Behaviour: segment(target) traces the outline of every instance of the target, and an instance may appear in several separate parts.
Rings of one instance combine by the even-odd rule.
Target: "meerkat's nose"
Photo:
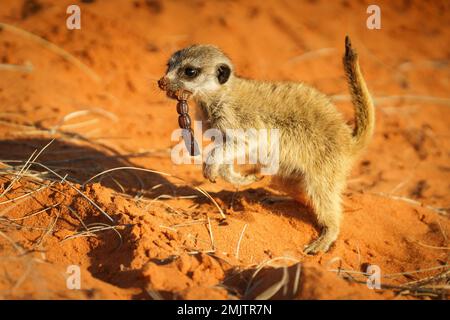
[[[159,81],[158,79],[158,84],[160,88],[160,89],[165,90],[166,90],[168,83],[169,85],[169,79],[168,81],[167,77],[163,76]]]

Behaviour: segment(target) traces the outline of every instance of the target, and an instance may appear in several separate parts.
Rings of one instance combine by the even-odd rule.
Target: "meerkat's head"
[[[176,92],[180,90],[187,90],[192,92],[193,96],[203,95],[210,95],[226,86],[232,76],[233,71],[233,67],[229,58],[215,46],[209,45],[194,45],[178,51],[173,54],[168,62],[166,75],[158,81],[159,87],[167,92],[167,95],[172,98],[176,98]]]

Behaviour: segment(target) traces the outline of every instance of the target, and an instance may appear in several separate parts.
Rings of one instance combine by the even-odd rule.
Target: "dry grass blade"
[[[419,286],[423,287],[424,285],[441,280],[449,280],[450,270],[446,270],[444,271],[439,273],[435,275],[417,280],[408,282],[402,285],[403,286],[408,287],[415,286]]]
[[[380,103],[396,101],[400,100],[401,101],[415,102],[424,103],[440,104],[441,105],[450,106],[450,99],[446,98],[436,97],[432,96],[412,95],[394,95],[392,96],[385,96],[376,98],[375,101],[376,103]]]
[[[6,200],[2,202],[0,202],[0,205],[6,204],[8,203],[15,202],[21,199],[26,198],[47,188],[53,185],[55,182],[50,183],[50,184],[42,186],[35,190],[12,199]]]
[[[447,284],[449,280],[450,270],[445,271],[435,275],[414,281],[408,282],[400,285],[382,284],[380,289],[387,290],[392,290],[396,291],[399,295],[408,295],[418,297],[428,296],[428,297],[445,299],[449,296],[450,292],[448,284]],[[361,283],[366,283],[366,280],[362,281],[353,279],[348,279],[354,282]],[[430,285],[431,283],[435,283],[443,280],[446,284],[436,284]],[[418,270],[417,272],[422,272],[428,270],[437,269],[435,268],[430,268],[428,269]],[[415,272],[408,272],[408,274],[415,273]]]
[[[159,200],[154,201],[152,200],[146,200],[141,198],[141,199],[134,200],[137,201],[149,202],[146,206],[145,204],[144,210],[147,210],[149,207],[150,206],[156,202],[157,202],[161,204],[171,213],[176,213],[174,214],[182,215],[182,212],[181,212],[170,205],[166,203]]]
[[[9,121],[1,120],[0,119],[0,124],[12,127],[19,128],[26,130],[36,129],[35,128],[35,127],[30,125],[20,124],[14,123]]]
[[[0,236],[1,236],[9,242],[21,255],[25,253],[24,249],[22,248],[8,236],[0,230]]]
[[[444,265],[424,269],[383,275],[383,278],[387,278],[389,279],[393,278],[436,270],[447,269],[435,275],[398,285],[394,285],[385,283],[381,284],[381,289],[386,290],[393,290],[402,295],[408,295],[418,297],[427,296],[436,298],[440,296],[443,297],[449,294],[449,288],[445,285],[428,285],[431,283],[435,283],[439,281],[449,282],[450,265]],[[340,269],[338,270],[330,270],[328,271],[336,272],[346,280],[357,283],[366,284],[366,277],[371,275],[364,272]],[[365,278],[359,279],[355,279],[352,274],[363,276]]]
[[[33,70],[33,65],[29,62],[26,63],[22,65],[10,64],[4,64],[0,63],[0,70],[7,71],[19,72],[26,73],[31,73]]]
[[[81,116],[83,116],[91,114],[95,114],[103,116],[115,122],[118,122],[119,120],[117,116],[111,112],[105,110],[101,108],[89,108],[91,109],[78,110],[70,113],[66,115],[60,120],[58,124],[57,124],[49,130],[55,133],[60,127],[64,127],[63,126],[67,129],[67,127],[72,126],[80,126],[80,123],[72,125],[65,125],[65,122]],[[91,119],[90,121],[97,120],[95,119]]]
[[[385,274],[384,277],[387,278],[391,278],[406,275],[410,275],[420,273],[437,270],[444,269],[450,269],[450,265],[440,265],[442,266],[437,266],[428,268],[410,271],[403,272],[397,273]]]
[[[290,257],[284,256],[280,256],[282,257],[276,257],[261,263],[257,268],[253,274],[248,284],[247,285],[244,296],[248,296],[248,292],[253,291],[253,288],[257,286],[258,283],[251,287],[253,281],[258,273],[265,267],[276,261],[280,261],[281,260],[286,261],[290,261],[296,263],[300,263],[300,261],[296,259]]]
[[[415,241],[415,243],[419,244],[419,245],[424,247],[427,248],[439,250],[450,250],[450,247],[444,247],[428,245],[423,243],[419,241]]]
[[[76,191],[79,194],[84,198],[100,212],[112,222],[114,222],[114,219],[110,216],[102,209],[92,200],[88,197],[81,191],[77,188],[70,182],[66,180],[67,175],[64,177],[59,174],[45,165],[41,163],[33,161],[34,162],[30,162],[31,165],[36,165],[41,167],[45,169],[55,176],[59,178],[61,182],[64,182],[69,185],[69,187]],[[0,162],[18,162],[15,160],[0,160]]]
[[[48,228],[42,235],[39,239],[35,246],[34,246],[35,248],[41,246],[46,236],[50,234],[54,229],[59,218],[60,214],[61,213],[57,212],[55,219],[50,223]]]
[[[142,171],[152,173],[154,173],[169,177],[175,177],[170,174],[163,172],[155,170],[148,169],[135,167],[118,167],[110,169],[101,172],[93,176],[84,182],[83,185],[84,186],[88,183],[97,178],[107,173],[120,170],[131,170]]]
[[[194,199],[199,197],[197,195],[183,196],[174,196],[166,194],[162,194],[156,197],[151,200],[150,201],[150,202],[154,202],[159,200],[162,199]],[[138,200],[142,200],[144,199],[140,199]]]
[[[167,229],[172,231],[177,232],[177,229],[167,226],[161,225],[158,226],[161,228]]]
[[[30,200],[27,198],[23,198],[18,200],[14,202],[13,203],[13,204],[5,208],[0,211],[0,217],[6,216],[5,215],[16,207],[20,204],[24,202]]]
[[[74,209],[69,206],[66,206],[66,207],[80,222],[87,232],[89,230],[87,226],[83,221],[81,218]]]
[[[5,196],[7,193],[20,178],[25,170],[25,169],[30,161],[33,157],[36,152],[35,150],[27,161],[26,160],[24,167],[23,165],[21,169],[16,175],[16,176],[9,184],[5,189],[0,196],[1,197]],[[4,162],[3,160],[2,162]]]
[[[22,217],[18,218],[1,218],[0,216],[0,220],[15,221],[19,221],[23,220],[28,219],[53,208],[55,208],[59,206],[63,202],[59,202],[59,203],[49,206],[43,209],[36,211],[38,212],[31,213]]]
[[[208,220],[204,219],[199,219],[201,220],[195,220],[190,222],[182,223],[169,226],[172,228],[181,227],[182,227],[194,225],[199,224],[204,224],[208,223]]]
[[[22,229],[31,230],[44,231],[48,228],[29,226],[17,223],[12,221],[8,221],[7,219],[0,219],[0,223],[2,224],[2,227],[4,227],[13,229],[18,230]]]
[[[44,47],[60,56],[67,61],[75,65],[85,73],[92,79],[97,82],[101,81],[100,77],[86,65],[78,59],[63,49],[48,41],[30,32],[6,23],[0,23],[0,28],[7,31],[14,33],[32,41]]]
[[[188,251],[185,253],[192,255],[197,255],[202,253],[205,254],[211,254],[215,253],[215,250],[201,250],[203,251],[195,250],[190,250],[192,251]]]
[[[210,237],[211,245],[211,252],[215,252],[215,245],[213,233],[210,219],[211,218],[207,217],[208,225],[208,229]]]
[[[66,130],[71,130],[83,127],[90,126],[91,126],[98,123],[100,121],[96,118],[94,118],[88,120],[72,124],[63,124],[57,128],[51,128],[55,131],[60,128]]]
[[[236,259],[240,259],[239,258],[240,245],[243,238],[244,233],[248,225],[249,224],[245,224],[240,234],[240,235],[237,245],[235,255]]]
[[[441,215],[448,216],[448,213],[446,209],[431,207],[433,206],[426,205],[418,201],[405,197],[391,195],[384,193],[380,192],[378,193],[373,193],[373,194],[384,197],[393,199],[394,200],[400,201],[411,204],[426,208],[437,213]]]
[[[420,273],[449,268],[450,268],[449,264],[443,266],[438,266],[429,268],[403,272],[397,273],[386,274],[381,277],[389,279],[395,278],[406,275],[410,275]],[[340,269],[328,269],[328,271],[337,273],[338,275],[342,273],[344,273],[347,275],[360,275],[366,277],[372,275],[370,274],[365,272],[353,270],[338,268]]]
[[[413,95],[394,95],[390,96],[373,97],[374,104],[381,104],[387,102],[393,102],[397,101],[425,103],[436,104],[450,106],[450,98],[444,98],[431,96]],[[332,101],[336,102],[347,101],[351,101],[351,95],[334,95],[330,97]]]
[[[122,226],[112,226],[107,224],[99,223],[93,223],[87,226],[86,227],[86,231],[82,231],[66,237],[62,240],[61,239],[61,243],[65,242],[65,241],[81,237],[96,237],[98,232],[111,230],[115,232],[115,233],[118,237],[120,242],[117,248],[118,248],[123,244],[123,240],[122,236],[118,230],[117,229],[124,227]]]
[[[82,116],[90,114],[96,114],[101,115],[115,122],[119,122],[119,118],[113,113],[108,111],[101,108],[92,108],[88,109],[80,110],[73,112],[72,112],[64,116],[61,122],[64,123],[69,120]]]
[[[43,153],[48,146],[52,144],[55,139],[51,139],[41,150],[33,157],[33,156],[37,151],[36,149],[31,156],[16,176],[16,177],[8,186],[0,196],[1,197],[5,195],[21,177],[22,177],[23,173],[27,172],[30,167],[32,162],[36,161],[39,156]]]
[[[256,297],[255,296],[255,300],[267,300],[271,298],[284,286],[289,283],[289,276],[288,271],[286,266],[284,266],[283,269],[283,274],[282,279],[278,282],[269,287],[269,288],[260,294]]]
[[[150,297],[154,300],[164,300],[160,293],[156,291],[151,288],[146,288],[146,291]]]
[[[300,263],[298,263],[297,266],[296,272],[294,280],[293,294],[295,298],[296,294],[297,295],[299,289],[298,287],[300,282],[301,268],[302,267]]]
[[[222,209],[213,197],[207,192],[203,189],[199,187],[195,187],[194,185],[194,188],[210,200],[217,208],[220,214],[223,219],[226,219],[226,217]]]
[[[306,52],[303,54],[292,58],[287,61],[287,63],[295,63],[306,60],[313,59],[319,57],[326,56],[332,54],[336,51],[336,48],[323,48],[315,50]]]

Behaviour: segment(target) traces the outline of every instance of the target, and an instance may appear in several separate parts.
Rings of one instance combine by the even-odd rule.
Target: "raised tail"
[[[375,118],[373,102],[359,67],[358,58],[357,54],[351,45],[350,38],[346,35],[345,42],[345,53],[343,58],[343,62],[346,75],[353,104],[355,109],[355,127],[353,133],[354,149],[355,153],[363,149],[369,142],[373,134],[375,122]]]

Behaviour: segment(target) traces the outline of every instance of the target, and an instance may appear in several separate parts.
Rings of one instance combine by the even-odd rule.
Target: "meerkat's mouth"
[[[169,89],[169,81],[166,77],[162,77],[159,81],[158,79],[158,85],[160,89],[166,92],[167,97],[168,97],[172,99],[177,99],[179,95],[179,91],[183,91],[181,90],[173,90]]]

